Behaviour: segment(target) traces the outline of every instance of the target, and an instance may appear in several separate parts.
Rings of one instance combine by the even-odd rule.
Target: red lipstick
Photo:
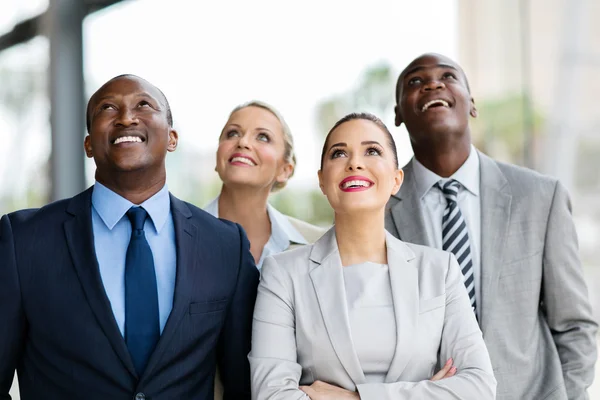
[[[340,190],[347,192],[351,192],[364,191],[370,189],[374,183],[374,182],[367,178],[363,176],[349,176],[342,180],[342,181],[339,185]],[[354,184],[350,182],[355,181]],[[365,187],[365,183],[367,184]]]

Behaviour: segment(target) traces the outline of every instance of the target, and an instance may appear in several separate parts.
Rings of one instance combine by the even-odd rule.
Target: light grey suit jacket
[[[596,356],[596,337],[597,325],[593,319],[578,253],[577,238],[571,214],[571,206],[566,190],[557,180],[523,168],[498,162],[479,152],[480,166],[481,226],[481,271],[480,324],[498,383],[497,398],[503,400],[528,399],[542,400],[587,399],[586,389],[593,381]],[[405,179],[399,192],[389,200],[386,216],[386,230],[407,242],[429,245],[421,202],[418,195],[411,161],[404,169]]]
[[[254,314],[252,348],[249,358],[251,367],[253,400],[309,399],[298,387],[320,380],[354,391],[358,390],[362,400],[423,399],[494,399],[496,382],[493,376],[489,357],[462,281],[462,276],[454,256],[447,252],[401,242],[386,232],[387,253],[397,331],[396,350],[384,383],[367,383],[352,341],[345,296],[342,265],[333,228],[314,244],[276,255],[265,260]],[[434,382],[428,380],[441,363],[452,357],[459,371],[456,376]]]

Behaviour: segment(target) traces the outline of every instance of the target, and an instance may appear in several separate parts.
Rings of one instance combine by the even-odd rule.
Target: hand
[[[443,368],[433,376],[430,380],[433,381],[437,381],[445,378],[449,378],[455,375],[457,368],[453,366],[453,359],[451,358],[447,360],[447,361]]]
[[[300,389],[306,393],[310,398],[312,400],[360,400],[360,395],[356,392],[349,391],[333,385],[318,380],[309,386],[300,386]]]

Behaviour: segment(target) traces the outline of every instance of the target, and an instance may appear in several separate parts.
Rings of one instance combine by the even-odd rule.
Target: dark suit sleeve
[[[566,189],[557,182],[547,225],[543,264],[543,303],[547,318],[561,362],[567,394],[570,400],[580,400],[587,399],[586,389],[590,386],[594,378],[594,365],[596,361],[596,336],[598,325],[593,319],[591,306],[588,297],[588,293],[579,257],[577,236],[571,213],[571,204]]]
[[[26,324],[21,299],[20,285],[17,270],[13,235],[9,217],[5,214],[0,221],[0,400],[10,400],[9,392],[12,384],[16,366],[22,353],[25,335]]]
[[[250,251],[250,246],[243,229],[238,225],[240,237],[240,250],[239,271],[235,290],[227,314],[225,323],[219,340],[218,351],[218,363],[224,390],[223,400],[251,400],[250,381],[250,371],[248,357],[251,345],[252,320],[259,278],[259,274]]]

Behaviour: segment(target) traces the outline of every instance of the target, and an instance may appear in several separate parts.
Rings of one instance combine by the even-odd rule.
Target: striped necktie
[[[443,193],[447,203],[442,220],[442,246],[443,250],[452,252],[456,257],[464,278],[464,283],[468,293],[473,310],[476,310],[475,288],[474,281],[474,271],[470,246],[468,230],[464,217],[458,205],[457,198],[460,183],[455,180],[451,180],[442,185],[442,180],[434,185]]]

